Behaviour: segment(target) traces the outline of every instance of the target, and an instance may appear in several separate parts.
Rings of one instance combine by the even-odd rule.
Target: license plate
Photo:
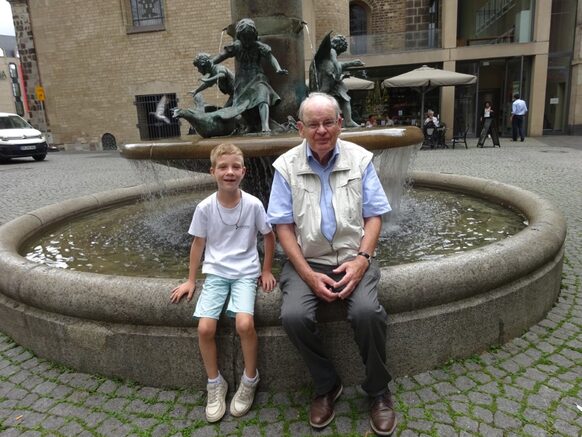
[[[26,146],[21,146],[21,150],[36,150],[36,146],[34,145],[30,145]]]

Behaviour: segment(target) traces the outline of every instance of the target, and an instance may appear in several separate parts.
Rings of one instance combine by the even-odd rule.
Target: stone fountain
[[[135,201],[152,190],[181,191],[208,185],[208,181],[201,177],[196,184],[191,179],[171,182],[158,187],[144,186],[110,191],[67,201],[31,212],[0,227],[0,329],[19,343],[39,355],[82,371],[127,379],[154,386],[204,388],[207,377],[198,351],[196,323],[191,318],[193,305],[169,303],[169,290],[181,280],[103,275],[55,269],[27,261],[18,252],[23,243],[53,226],[83,214]],[[390,370],[396,376],[417,373],[443,364],[451,359],[467,357],[517,336],[544,317],[554,303],[559,293],[566,226],[563,216],[549,202],[527,191],[493,181],[454,175],[415,173],[411,176],[415,185],[465,193],[516,209],[528,218],[528,227],[512,237],[485,247],[434,261],[419,262],[383,268],[379,288],[379,298],[389,314],[387,350]],[[255,321],[259,338],[259,364],[263,389],[294,389],[309,382],[308,373],[279,322],[280,291],[258,294]],[[232,2],[233,23],[246,16],[256,17],[257,28],[276,29],[275,35],[266,36],[276,53],[287,53],[297,59],[280,59],[283,65],[303,65],[303,50],[288,48],[300,40],[297,23],[301,23],[301,2]],[[363,368],[342,308],[334,305],[325,308],[320,317],[323,336],[345,384],[355,384],[361,380]],[[124,157],[193,165],[194,170],[207,169],[209,149],[226,139],[209,138],[199,140],[125,146]],[[412,147],[423,139],[417,128],[344,131],[343,137],[372,149]],[[243,148],[247,158],[271,159],[300,141],[294,134],[274,136],[243,136],[226,138]],[[230,380],[236,380],[242,369],[242,354],[231,322],[222,319],[218,337],[221,371]],[[295,108],[304,90],[303,72],[296,79],[290,72],[288,89],[280,89],[282,82],[272,81],[274,89]],[[262,12],[276,9],[276,17]],[[295,112],[283,108],[283,116]]]

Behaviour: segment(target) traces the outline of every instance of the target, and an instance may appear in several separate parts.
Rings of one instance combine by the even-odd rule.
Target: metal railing
[[[136,105],[138,120],[137,128],[139,129],[141,140],[153,140],[165,138],[180,137],[180,128],[179,121],[172,117],[171,108],[178,107],[176,93],[167,93],[165,94],[141,95],[135,97],[134,105]]]
[[[137,28],[151,26],[159,26],[164,24],[164,12],[162,2],[162,0],[131,0],[131,8],[132,22],[133,26]]]
[[[441,29],[427,29],[429,30],[372,34],[351,36],[349,48],[351,54],[355,55],[360,54],[384,54],[415,50],[424,50],[432,48],[441,48]]]

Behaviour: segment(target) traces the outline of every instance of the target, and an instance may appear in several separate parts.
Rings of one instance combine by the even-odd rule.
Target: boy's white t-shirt
[[[257,233],[268,234],[272,229],[268,222],[265,210],[260,200],[254,196],[241,190],[241,200],[237,206],[231,209],[221,206],[217,199],[217,193],[212,194],[197,205],[188,233],[194,236],[205,238],[206,241],[202,273],[216,275],[230,279],[237,279],[245,277],[259,277],[261,272],[260,261],[257,248]]]

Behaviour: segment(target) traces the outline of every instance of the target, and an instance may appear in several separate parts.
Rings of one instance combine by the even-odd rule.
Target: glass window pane
[[[131,10],[133,26],[137,27],[163,25],[164,21],[162,2],[162,0],[131,0]]]
[[[24,116],[24,106],[22,101],[16,101],[15,104],[16,113],[21,116]]]
[[[10,63],[9,66],[9,73],[11,78],[13,79],[17,79],[18,77],[18,72],[16,64],[12,63]]]
[[[352,54],[365,53],[367,50],[367,13],[364,7],[358,4],[350,4],[350,29],[351,41],[350,50]]]
[[[475,1],[458,1],[458,46],[525,42],[531,42],[532,34],[534,10],[534,3],[530,0],[479,0]]]

